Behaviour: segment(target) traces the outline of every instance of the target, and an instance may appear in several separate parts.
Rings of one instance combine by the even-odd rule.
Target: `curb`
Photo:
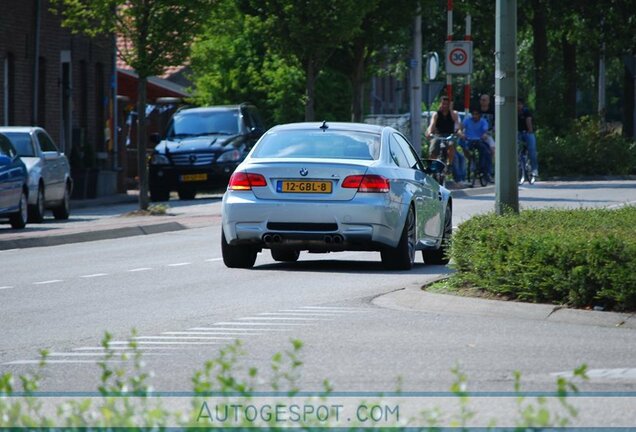
[[[187,227],[177,222],[168,222],[163,223],[144,225],[138,225],[126,227],[101,230],[58,235],[26,238],[11,239],[0,241],[0,250],[19,249],[24,248],[39,247],[56,246],[65,244],[87,242],[92,241],[114,239],[133,236],[154,234],[168,232],[185,230]]]
[[[493,193],[495,192],[495,185],[491,186],[472,188],[462,189],[450,190],[452,198],[457,198],[466,197],[484,194]]]

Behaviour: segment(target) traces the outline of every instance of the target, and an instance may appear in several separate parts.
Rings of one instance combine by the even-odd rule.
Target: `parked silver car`
[[[281,125],[270,129],[258,142],[232,176],[222,202],[222,251],[224,263],[229,267],[248,268],[253,267],[258,252],[268,248],[276,261],[297,261],[301,250],[320,253],[349,250],[380,251],[383,264],[390,269],[409,269],[413,266],[416,250],[421,250],[425,263],[447,264],[446,248],[452,232],[452,200],[449,192],[430,176],[445,167],[439,160],[422,162],[405,137],[393,128],[366,124],[322,122]]]
[[[23,127],[11,126],[9,127],[0,127],[0,132],[9,138],[27,168],[29,177],[28,212],[30,222],[42,222],[46,209],[52,209],[55,219],[68,219],[70,212],[69,204],[72,188],[72,182],[69,163],[65,155],[61,153],[46,131],[39,127]]]

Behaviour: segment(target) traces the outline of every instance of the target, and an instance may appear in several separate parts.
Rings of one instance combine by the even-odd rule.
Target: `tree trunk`
[[[315,64],[313,58],[309,58],[306,65],[306,93],[305,116],[305,121],[315,121],[315,85],[316,77]]]
[[[534,41],[533,49],[534,59],[534,75],[536,97],[535,108],[536,112],[547,112],[546,108],[550,106],[549,80],[547,76],[548,60],[548,49],[546,9],[545,0],[532,0],[532,5],[534,12],[532,20],[533,35]],[[547,122],[540,122],[546,124]]]
[[[139,76],[138,83],[138,95],[137,108],[138,114],[137,141],[137,145],[139,188],[139,209],[146,210],[149,204],[148,189],[147,162],[146,141],[146,100],[147,78]]]
[[[563,60],[563,65],[565,81],[564,94],[563,112],[566,118],[573,119],[576,117],[577,76],[576,61],[576,45],[568,41],[565,35],[562,38]]]

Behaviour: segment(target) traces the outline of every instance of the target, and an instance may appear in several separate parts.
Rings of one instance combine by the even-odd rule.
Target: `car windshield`
[[[6,132],[5,134],[10,140],[13,145],[16,149],[18,156],[23,157],[34,157],[35,155],[30,135],[26,132],[22,133],[16,132]]]
[[[349,159],[371,160],[378,159],[380,151],[380,136],[376,134],[354,131],[330,130],[326,131],[292,130],[269,133],[262,138],[252,154],[252,158],[292,158]]]
[[[239,133],[238,129],[239,121],[238,116],[239,114],[237,110],[225,110],[221,111],[202,112],[200,111],[192,112],[185,112],[176,114],[173,118],[166,134],[168,138],[177,138],[218,134],[232,135]]]

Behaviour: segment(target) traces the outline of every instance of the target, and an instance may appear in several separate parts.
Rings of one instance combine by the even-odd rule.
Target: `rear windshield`
[[[8,137],[15,148],[19,157],[31,157],[35,156],[34,150],[31,138],[29,133],[12,132],[7,132],[3,133]]]
[[[197,136],[218,134],[233,135],[239,133],[239,114],[237,110],[203,112],[199,111],[178,113],[173,118],[167,132],[167,137],[180,137]]]
[[[337,159],[350,159],[371,160],[378,159],[380,152],[380,136],[376,134],[363,132],[331,130],[326,131],[302,130],[290,130],[270,133],[264,136],[256,147],[251,157],[256,158],[304,158]]]

